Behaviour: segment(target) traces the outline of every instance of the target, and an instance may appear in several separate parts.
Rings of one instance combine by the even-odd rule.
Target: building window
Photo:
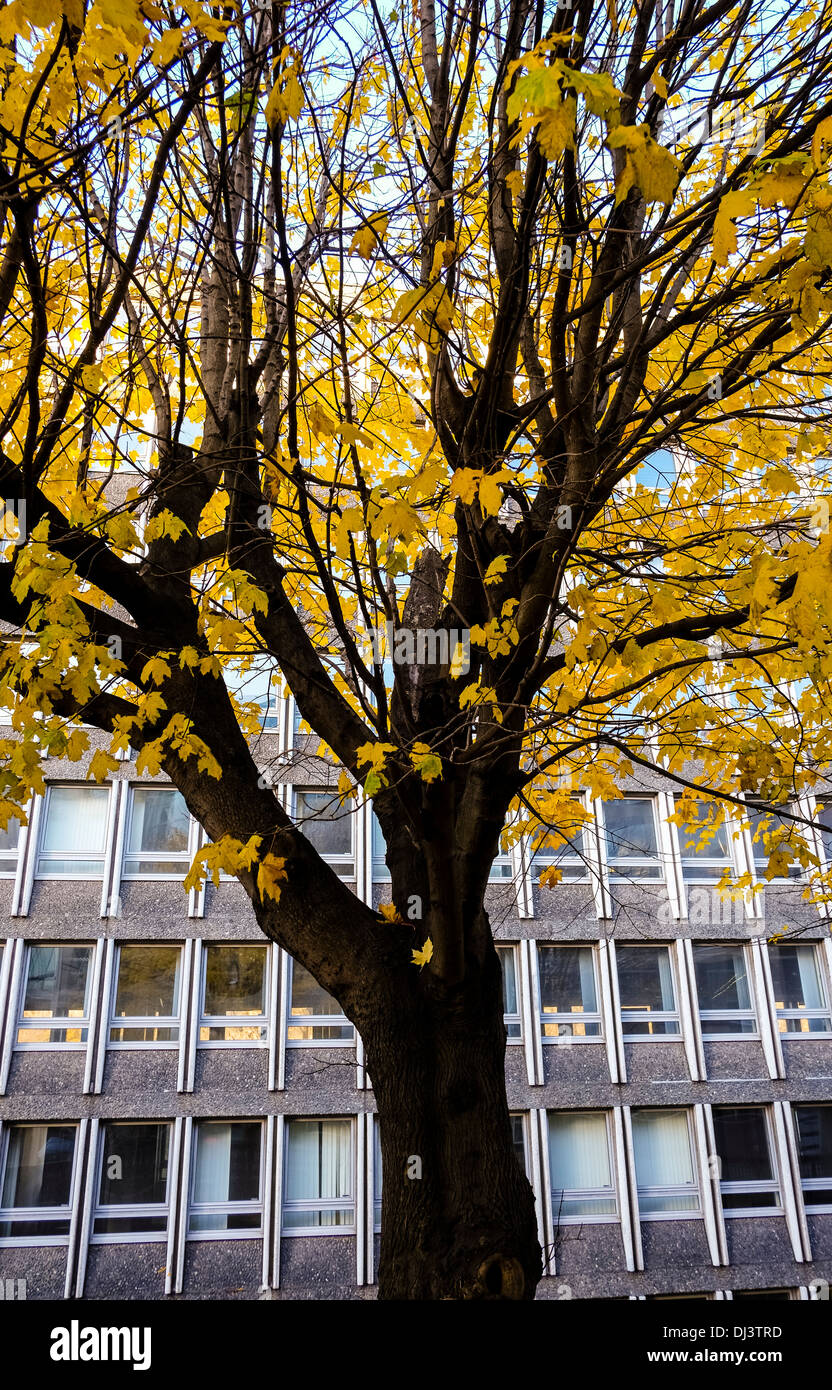
[[[37,877],[42,878],[64,877],[87,878],[100,878],[103,874],[110,790],[104,787],[74,785],[70,786],[51,786],[47,788],[44,824],[37,863]]]
[[[532,854],[532,871],[539,880],[540,872],[549,867],[560,869],[563,881],[571,882],[584,880],[588,878],[586,836],[589,824],[586,815],[582,813],[581,803],[575,800],[576,814],[574,820],[566,819],[555,827],[539,827],[532,832],[529,843]]]
[[[380,1124],[377,1116],[375,1116],[373,1126],[373,1185],[374,1207],[374,1230],[377,1234],[381,1229],[382,1195],[382,1160],[380,1136]]]
[[[728,827],[724,819],[718,824],[720,808],[705,802],[694,802],[689,817],[678,829],[683,879],[689,882],[718,881],[725,873],[733,871],[733,856]],[[682,799],[677,797],[677,804]]]
[[[291,1119],[286,1123],[286,1168],[283,1225],[285,1234],[294,1234],[302,1232],[320,1234],[328,1231],[350,1235],[354,1229],[354,1170],[352,1123],[347,1119],[327,1120]]]
[[[144,1045],[178,1044],[180,1028],[180,989],[181,949],[177,946],[122,945],[118,948],[115,993],[111,1017],[110,1044]]]
[[[342,800],[338,794],[314,789],[295,790],[294,816],[299,828],[319,853],[339,876],[350,879],[355,877],[355,852],[354,848],[355,812],[353,801],[349,798]]]
[[[670,950],[668,946],[647,946],[623,945],[617,947],[616,955],[623,1035],[626,1040],[640,1040],[646,1038],[664,1038],[680,1034],[680,1027]]]
[[[828,1035],[832,1029],[828,1004],[815,946],[807,943],[799,944],[784,943],[769,946],[768,950],[779,1033],[785,1036]]]
[[[268,1033],[267,946],[207,945],[204,951],[202,1006],[199,1033],[199,1043],[223,1043],[251,1045],[267,1042]]]
[[[528,1164],[527,1141],[526,1119],[524,1114],[512,1113],[510,1117],[513,1149],[519,1165],[524,1174],[528,1175]]]
[[[244,671],[238,666],[228,666],[222,671],[227,688],[239,705],[243,706],[242,721],[245,732],[255,736],[261,733],[278,731],[280,721],[279,714],[281,686],[280,672],[268,658],[261,656],[253,659]]]
[[[290,1017],[287,1030],[287,1043],[294,1045],[306,1043],[350,1044],[354,1043],[354,1027],[345,1017],[337,1001],[322,988],[310,973],[298,962],[290,960],[291,984]]]
[[[123,878],[178,878],[187,872],[190,861],[189,853],[190,815],[184,800],[177,789],[168,787],[132,787],[130,813],[123,867]]]
[[[391,876],[386,861],[387,847],[380,823],[375,813],[371,811],[372,835],[372,872],[374,880],[390,880]]]
[[[756,1035],[757,1027],[747,970],[746,953],[742,944],[693,944],[693,955],[702,1035],[711,1040]]]
[[[189,1236],[213,1233],[257,1235],[262,1232],[263,1197],[261,1168],[262,1126],[259,1121],[226,1122],[201,1120],[196,1125],[194,1166],[189,1219]]]
[[[832,802],[824,802],[817,805],[818,828],[825,861],[827,868],[832,868]]]
[[[733,1301],[743,1301],[747,1300],[760,1301],[793,1301],[792,1291],[785,1289],[759,1289],[761,1290],[733,1291]]]
[[[832,1105],[809,1106],[797,1105],[793,1109],[796,1124],[800,1170],[806,1211],[832,1213]]]
[[[501,964],[504,1018],[508,1040],[520,1040],[522,1031],[519,1004],[515,946],[497,946],[497,953]]]
[[[538,957],[541,1007],[541,1026],[543,1039],[557,1040],[562,1037],[583,1039],[600,1038],[602,1033],[593,951],[591,947],[577,946],[538,946]]]
[[[93,1221],[93,1238],[112,1237],[124,1240],[149,1240],[165,1238],[168,1220],[168,1166],[170,1123],[133,1123],[107,1122],[102,1127],[100,1143],[100,1173],[98,1195]]]
[[[40,1243],[55,1240],[61,1244],[69,1234],[76,1133],[75,1125],[37,1125],[13,1124],[6,1127],[2,1157],[2,1188],[0,1192],[0,1240],[29,1238]]]
[[[700,1212],[700,1196],[693,1163],[689,1116],[685,1109],[634,1111],[632,1117],[634,1152],[640,1216],[645,1219],[663,1219],[689,1216]]]
[[[724,1215],[764,1215],[780,1208],[779,1186],[775,1174],[769,1128],[764,1108],[713,1107],[713,1115]]]
[[[27,955],[26,981],[22,1009],[18,1025],[17,1042],[19,1046],[81,1046],[87,1044],[89,1023],[92,947],[84,945],[29,945]]]
[[[626,797],[602,802],[607,864],[610,875],[622,880],[659,881],[664,877],[659,852],[659,843],[655,800],[651,798]]]
[[[554,1225],[608,1219],[616,1215],[617,1207],[612,1164],[608,1118],[603,1112],[549,1112],[548,1119],[550,1174],[552,1188]]]
[[[15,817],[11,817],[4,829],[0,830],[0,877],[14,877],[17,869],[19,836],[21,825],[19,820]]]
[[[751,836],[753,856],[757,878],[767,881],[802,878],[803,869],[795,854],[796,846],[806,847],[798,824],[786,818],[783,812],[794,814],[796,808],[788,803],[778,809],[771,807],[748,808],[746,812]],[[777,840],[776,849],[773,841],[776,836]]]

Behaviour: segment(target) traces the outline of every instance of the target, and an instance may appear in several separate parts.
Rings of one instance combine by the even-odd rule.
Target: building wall
[[[30,829],[0,887],[3,947],[0,969],[0,1160],[7,1168],[15,1125],[75,1126],[74,1167],[66,1233],[15,1235],[0,1213],[0,1281],[25,1279],[28,1298],[353,1298],[373,1296],[379,1244],[374,1219],[374,1102],[359,1043],[292,1045],[287,1039],[291,963],[282,951],[262,940],[242,888],[232,880],[186,894],[179,877],[124,880],[122,870],[131,787],[155,784],[126,759],[112,780],[102,867],[89,878],[37,876],[45,823],[44,806],[31,808]],[[832,996],[832,942],[823,912],[803,900],[800,883],[769,885],[762,897],[727,905],[710,887],[686,883],[665,786],[648,778],[628,784],[628,793],[653,798],[660,836],[656,882],[627,882],[607,872],[603,835],[587,832],[587,879],[540,888],[525,845],[512,849],[507,877],[494,880],[487,901],[498,944],[512,948],[520,1036],[509,1041],[506,1064],[510,1107],[520,1120],[526,1168],[534,1187],[547,1272],[538,1296],[549,1298],[646,1297],[685,1293],[721,1298],[746,1290],[789,1290],[792,1297],[825,1297],[832,1274],[832,1206],[805,1211],[795,1107],[832,1102],[832,1023],[813,1034],[785,1035],[773,990],[769,938],[795,926],[814,951],[827,1010]],[[165,1228],[152,1239],[94,1238],[104,1125],[130,1121],[170,1122]],[[260,1127],[260,1189],[256,1229],[220,1230],[194,1240],[188,1230],[195,1170],[194,1138],[201,1121],[255,1121]],[[109,1035],[118,946],[124,942],[180,945],[179,1039],[175,1044],[112,1048]],[[350,1188],[339,1228],[286,1235],[286,1153],[293,1119],[348,1120]],[[91,948],[89,1017],[85,1042],[18,1045],[30,945],[85,944]],[[267,1003],[263,1039],[220,1046],[200,1042],[202,967],[210,945],[258,945],[266,955]],[[605,1115],[615,1212],[566,1220],[550,1162],[549,1116],[588,1111]],[[772,1159],[775,1205],[758,1214],[724,1215],[714,1124],[727,1107],[761,1111]],[[695,1211],[665,1216],[644,1212],[634,1135],[646,1115],[670,1111],[683,1115],[689,1137]],[[743,943],[753,998],[755,1032],[740,1039],[709,1041],[700,1022],[691,943]],[[597,994],[598,1038],[565,1033],[546,1038],[539,969],[543,947],[567,943],[591,948]],[[676,1032],[626,1041],[616,989],[622,948],[652,944],[668,946]],[[258,762],[290,802],[291,788],[331,782],[331,772],[296,731],[288,700],[256,745]],[[365,810],[354,816],[351,883],[370,902],[384,901],[390,892],[382,877],[374,879],[370,816]],[[51,784],[84,781],[86,764],[47,764]],[[737,844],[737,873],[754,861],[745,839]],[[188,854],[201,842],[194,826]],[[90,753],[103,741],[93,732]]]

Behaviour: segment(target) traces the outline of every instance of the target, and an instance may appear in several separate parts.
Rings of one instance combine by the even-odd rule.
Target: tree
[[[500,971],[485,903],[490,866],[504,834],[554,842],[574,821],[574,788],[614,797],[632,768],[651,765],[716,818],[744,797],[781,808],[829,770],[830,558],[826,440],[832,252],[832,50],[829,6],[718,0],[432,2],[383,14],[377,2],[224,7],[122,0],[12,0],[0,13],[3,365],[0,485],[10,529],[0,584],[1,698],[15,705],[14,737],[2,741],[3,817],[21,815],[45,754],[79,758],[102,729],[89,772],[105,778],[129,743],[141,769],[166,772],[211,837],[189,876],[235,872],[264,933],[304,964],[360,1030],[378,1105],[385,1177],[380,1292],[383,1297],[533,1298],[541,1267],[531,1190],[512,1153],[506,1094]],[[232,678],[264,661],[278,667],[326,754],[340,764],[344,807],[370,797],[386,841],[393,901],[377,914],[345,888],[286,814],[255,759],[256,717]],[[791,854],[810,868],[816,897],[827,891],[804,814],[784,812],[765,832],[772,874]]]

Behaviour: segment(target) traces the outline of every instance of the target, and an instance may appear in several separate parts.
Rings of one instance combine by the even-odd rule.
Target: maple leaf
[[[278,902],[281,894],[281,884],[289,879],[285,869],[286,859],[268,853],[259,865],[257,875],[257,891],[262,901],[269,897]]]
[[[421,948],[412,950],[412,964],[417,965],[422,968],[429,963],[433,956],[433,944],[432,939],[428,937]]]

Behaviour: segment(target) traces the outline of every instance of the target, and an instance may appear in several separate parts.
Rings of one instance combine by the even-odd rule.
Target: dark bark
[[[383,1173],[382,1230],[378,1296],[383,1299],[533,1299],[542,1272],[533,1193],[513,1150],[505,1083],[505,1038],[499,961],[492,946],[482,966],[470,961],[463,984],[445,990],[425,976],[407,981],[382,1005],[377,1004],[362,1033],[380,1118]]]

